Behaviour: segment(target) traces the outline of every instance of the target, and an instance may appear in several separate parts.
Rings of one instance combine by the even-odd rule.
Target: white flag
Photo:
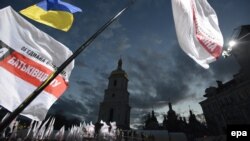
[[[55,134],[55,139],[58,141],[63,141],[64,139],[65,126],[62,126],[60,130]]]
[[[172,0],[172,4],[173,16],[174,18],[177,37],[181,48],[194,60],[204,68],[209,68],[208,64],[216,60],[221,55],[223,44],[223,38],[220,30],[218,25],[218,21],[216,13],[206,0]]]
[[[17,13],[10,7],[5,8],[0,10],[0,81],[0,105],[11,111],[17,108],[43,81],[47,79],[49,75],[69,57],[73,53],[68,48],[45,33],[41,31],[28,22]],[[39,120],[42,121],[45,117],[48,110],[55,101],[61,96],[68,86],[68,81],[72,68],[73,70],[74,63],[72,62],[61,74],[57,76],[41,94],[34,100],[31,103],[21,114],[35,120]]]

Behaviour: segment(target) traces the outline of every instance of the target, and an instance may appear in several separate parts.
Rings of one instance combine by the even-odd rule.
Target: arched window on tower
[[[113,85],[116,86],[117,84],[117,80],[114,80]]]
[[[114,109],[112,107],[110,110],[109,117],[109,121],[113,121]]]

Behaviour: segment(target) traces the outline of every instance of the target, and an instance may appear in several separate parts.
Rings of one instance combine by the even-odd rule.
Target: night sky
[[[231,79],[238,72],[239,67],[233,57],[225,58],[221,58],[210,65],[210,69],[206,70],[197,64],[182,51],[177,42],[172,13],[171,0],[137,0],[133,6],[128,9],[125,13],[93,42],[75,61],[75,67],[70,78],[69,88],[64,94],[52,107],[49,112],[58,112],[62,113],[69,118],[78,118],[82,120],[96,122],[99,108],[99,103],[104,99],[104,91],[107,87],[109,74],[117,67],[117,61],[121,57],[123,61],[123,69],[127,72],[129,79],[128,90],[130,94],[131,116],[131,124],[133,128],[138,124],[142,116],[154,109],[158,114],[159,122],[162,122],[162,114],[166,114],[169,100],[173,103],[173,107],[176,112],[183,116],[187,116],[189,107],[197,114],[203,113],[202,112],[199,102],[205,99],[203,97],[205,89],[211,86],[216,86],[216,80],[220,80],[226,82]],[[71,29],[67,32],[63,32],[49,27],[25,18],[30,22],[43,31],[47,33],[74,51],[111,17],[124,7],[130,0],[64,0],[81,8],[84,12],[75,14],[75,20]],[[224,37],[225,46],[227,45],[234,28],[241,25],[250,24],[250,0],[208,0],[217,14],[221,30]],[[0,8],[10,5],[17,11],[39,2],[39,0],[1,0],[0,4]]]

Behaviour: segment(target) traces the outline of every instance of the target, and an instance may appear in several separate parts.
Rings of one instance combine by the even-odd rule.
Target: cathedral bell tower
[[[99,112],[98,121],[102,120],[108,123],[111,122],[115,121],[118,128],[123,129],[129,129],[130,119],[130,113],[129,98],[129,94],[127,89],[128,85],[128,77],[126,73],[122,68],[122,61],[123,60],[119,59],[117,69],[113,71],[112,72],[109,77],[109,80],[108,87],[105,91],[104,100],[100,104]]]

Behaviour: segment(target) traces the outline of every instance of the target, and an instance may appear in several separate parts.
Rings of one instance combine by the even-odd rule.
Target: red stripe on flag
[[[206,36],[200,31],[197,19],[195,8],[193,0],[191,1],[192,7],[193,17],[193,21],[195,29],[194,28],[195,32],[195,35],[197,39],[204,49],[211,55],[217,59],[218,59],[222,51],[222,46],[221,46],[217,43],[212,40]]]
[[[0,62],[0,66],[2,67],[16,76],[33,85],[37,87],[41,85],[42,82],[46,80],[48,76],[52,73],[52,70],[51,70],[45,66],[36,62],[25,56],[17,52],[12,52],[9,56],[5,58]],[[64,81],[63,77],[59,75],[45,88],[45,91],[53,95],[57,98],[59,98],[67,88],[68,84]]]

